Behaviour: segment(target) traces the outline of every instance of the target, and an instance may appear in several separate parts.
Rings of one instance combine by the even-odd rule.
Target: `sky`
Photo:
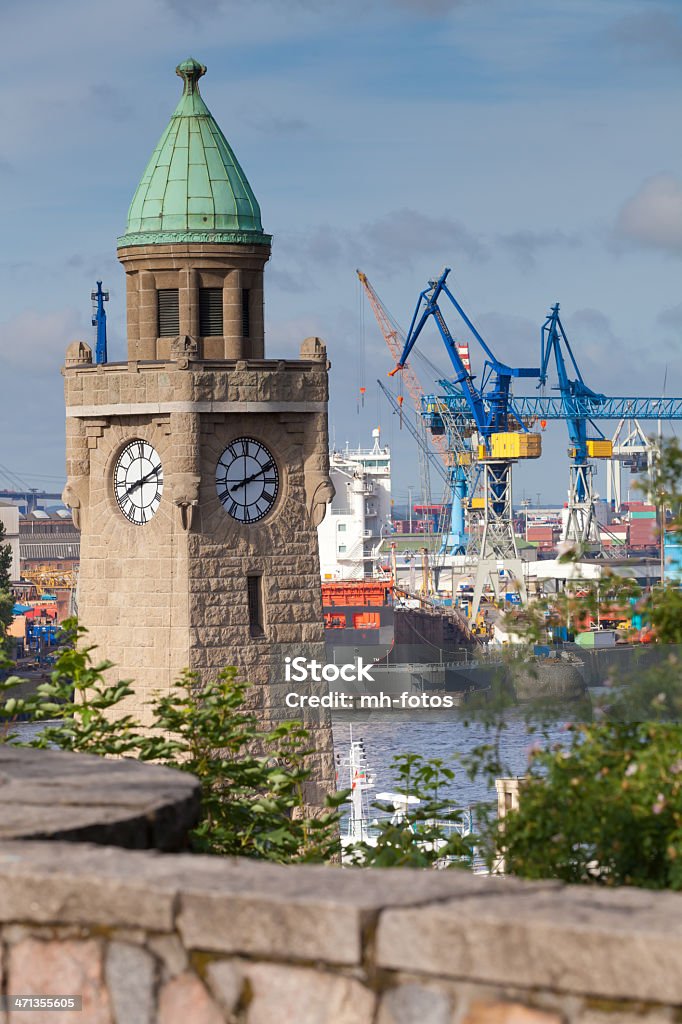
[[[138,180],[181,94],[174,66],[190,55],[208,66],[201,93],[235,151],[261,206],[264,230],[274,235],[272,258],[266,270],[266,354],[294,358],[304,336],[325,338],[331,361],[330,434],[337,447],[369,445],[374,426],[392,447],[396,501],[420,480],[415,447],[375,385],[394,365],[354,273],[362,268],[396,320],[408,327],[420,290],[447,264],[453,291],[498,357],[516,366],[538,364],[540,327],[551,304],[560,301],[564,325],[589,387],[610,395],[682,395],[682,136],[679,119],[682,84],[682,10],[678,0],[287,0],[119,0],[115,5],[81,0],[4,0],[0,14],[6,72],[0,99],[0,370],[0,489],[11,479],[57,491],[64,483],[64,407],[60,369],[67,344],[77,338],[92,342],[90,292],[100,278],[109,292],[109,358],[125,359],[125,287],[115,248]],[[515,496],[554,503],[564,501],[568,474],[566,427],[557,423],[546,430],[543,459],[515,471]],[[432,327],[417,344],[447,374],[445,351]],[[454,335],[466,336],[454,313],[448,320]],[[427,392],[434,382],[414,363]]]

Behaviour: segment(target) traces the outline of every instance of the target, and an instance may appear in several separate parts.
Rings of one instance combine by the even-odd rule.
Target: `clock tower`
[[[263,232],[259,205],[234,153],[200,95],[198,82],[207,69],[191,58],[176,67],[184,85],[181,99],[147,166],[130,206],[126,231],[118,241],[118,256],[126,272],[128,355],[126,362],[93,365],[90,347],[78,341],[69,346],[64,370],[67,426],[67,482],[64,497],[82,534],[78,614],[100,656],[114,662],[113,677],[134,680],[135,696],[124,709],[148,720],[146,704],[155,692],[167,692],[185,666],[209,678],[231,664],[252,684],[251,700],[266,725],[286,716],[303,718],[315,735],[314,779],[322,791],[334,785],[330,723],[326,711],[288,712],[284,699],[284,657],[301,654],[324,662],[324,637],[316,529],[334,492],[328,474],[328,366],[325,346],[319,338],[304,339],[298,359],[265,358],[262,280],[272,238]]]

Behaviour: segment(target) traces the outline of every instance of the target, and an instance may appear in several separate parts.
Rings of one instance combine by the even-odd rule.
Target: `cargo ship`
[[[373,447],[330,451],[330,474],[336,492],[324,521],[318,526],[323,603],[328,661],[346,665],[362,655],[363,660],[392,665],[420,663],[426,664],[467,661],[477,644],[466,619],[456,608],[448,607],[437,600],[406,593],[395,585],[396,574],[386,567],[385,541],[393,534],[390,463],[390,448],[381,444],[380,430],[373,431]]]
[[[434,604],[425,599],[412,597],[394,587],[393,580],[368,579],[355,581],[322,582],[322,594],[328,661],[338,664],[347,664],[361,656],[365,662],[371,661],[379,664],[467,662],[478,645],[470,630],[466,619],[458,610]]]

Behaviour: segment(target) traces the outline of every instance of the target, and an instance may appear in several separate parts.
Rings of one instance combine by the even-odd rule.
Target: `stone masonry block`
[[[155,935],[150,938],[147,944],[151,953],[158,958],[161,964],[162,975],[164,981],[168,980],[185,971],[188,965],[187,953],[179,939],[174,935]]]
[[[561,1015],[553,1012],[547,1012],[531,1008],[522,1003],[495,1001],[488,1002],[476,1001],[471,1004],[461,1019],[461,1024],[563,1024]],[[611,1024],[621,1024],[614,1020]]]
[[[322,1024],[371,1024],[374,1015],[375,995],[355,979],[312,969],[270,964],[244,964],[241,968],[250,985],[251,995],[248,1011],[248,1024]]]
[[[224,1015],[210,996],[205,987],[196,975],[186,972],[174,978],[163,985],[159,994],[157,1021],[161,1024],[219,1024],[224,1024]]]
[[[679,1022],[679,1010],[677,1014],[672,1008],[661,1007],[646,1009],[636,1004],[630,1008],[626,1008],[622,1003],[601,1005],[601,1008],[591,1007],[584,1008],[574,1019],[574,1024],[673,1024]]]
[[[453,1024],[453,1007],[449,995],[433,987],[414,984],[405,984],[390,990],[382,996],[376,1024],[449,1024]]]
[[[178,931],[187,948],[219,952],[301,960],[317,959],[340,965],[358,965],[362,958],[362,932],[368,920],[386,902],[403,906],[425,902],[429,894],[468,891],[473,881],[462,873],[411,873],[409,886],[397,885],[395,872],[375,870],[370,873],[342,872],[335,868],[313,865],[305,867],[281,866],[237,860],[221,860],[216,871],[214,859],[194,857],[189,859],[182,856],[172,858],[178,869],[186,860],[188,881],[181,892],[178,919]],[[496,882],[485,879],[486,887],[495,891]]]
[[[377,933],[377,962],[380,967],[501,984],[555,988],[567,993],[591,993],[602,997],[682,1004],[682,893],[648,893],[639,890],[601,891],[575,886],[520,883],[507,889],[512,880],[503,880],[503,890],[496,887],[477,893],[473,886],[467,899],[446,901],[419,909],[387,910],[382,914]]]
[[[0,916],[5,921],[88,923],[103,926],[140,927],[160,932],[171,932],[173,923],[175,888],[157,876],[159,858],[153,854],[143,855],[110,847],[68,843],[28,843],[15,841],[0,844],[0,873],[2,893]]]
[[[101,941],[92,939],[82,941],[66,940],[44,941],[28,938],[10,947],[8,959],[8,991],[14,994],[37,995],[81,995],[83,1011],[65,1010],[53,1015],[63,1024],[114,1024],[108,993],[103,983],[102,956]],[[47,1014],[42,1010],[9,1012],[9,1024],[45,1024]]]
[[[155,1006],[154,990],[156,967],[153,957],[141,947],[121,942],[111,942],[107,949],[105,963],[105,977],[112,1005],[115,1024],[156,1024],[153,1017]]]
[[[245,986],[245,979],[239,968],[238,961],[210,961],[206,968],[206,976],[209,987],[214,997],[226,1013],[231,1014],[236,1010],[241,1000]]]

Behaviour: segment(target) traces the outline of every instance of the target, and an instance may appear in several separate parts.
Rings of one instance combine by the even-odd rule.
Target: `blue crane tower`
[[[107,351],[107,339],[106,314],[103,303],[109,300],[109,292],[102,290],[102,281],[97,281],[97,289],[91,293],[91,298],[93,305],[92,326],[96,327],[96,344],[95,363],[102,364],[108,362]]]
[[[599,528],[595,516],[594,459],[608,459],[612,457],[612,442],[605,438],[596,422],[615,421],[682,421],[682,398],[627,396],[614,397],[599,393],[586,385],[560,318],[558,302],[551,309],[541,329],[541,362],[538,385],[545,385],[548,379],[550,363],[554,358],[558,380],[557,395],[515,396],[510,402],[510,410],[518,422],[532,423],[562,420],[566,422],[570,440],[569,455],[571,459],[568,500],[568,514],[565,536],[584,552],[599,546]],[[465,394],[449,380],[439,380],[445,396],[437,400],[430,396],[425,399],[426,408],[430,401],[439,401],[447,406],[452,415],[464,415],[468,409]],[[588,437],[588,426],[591,422],[598,437]],[[433,429],[442,429],[442,425],[434,424]],[[567,358],[573,370],[570,375]]]
[[[595,511],[594,465],[590,458],[609,458],[613,452],[611,442],[605,439],[602,431],[593,424],[599,437],[588,438],[587,424],[593,420],[583,415],[582,408],[586,400],[597,410],[606,400],[606,396],[595,392],[585,384],[559,315],[559,302],[552,307],[541,329],[541,361],[539,386],[546,386],[550,362],[553,355],[557,373],[559,394],[570,440],[569,455],[571,459],[566,526],[564,539],[573,543],[582,551],[592,546],[600,548],[599,528]],[[564,350],[571,362],[575,378],[569,377]]]
[[[512,382],[517,379],[540,378],[540,367],[512,367],[498,360],[446,284],[450,268],[445,268],[440,277],[420,293],[402,353],[393,374],[402,369],[429,318],[434,319],[455,372],[454,377],[446,382],[446,391],[459,405],[451,404],[455,416],[467,415],[472,419],[478,438],[476,456],[483,468],[483,489],[484,493],[483,526],[471,614],[476,616],[486,581],[490,579],[497,594],[509,588],[509,577],[513,578],[521,598],[525,598],[525,587],[513,526],[511,466],[520,458],[538,458],[541,452],[540,435],[529,431],[522,418],[516,414],[511,397]],[[439,305],[441,294],[449,300],[484,353],[485,358],[480,386],[468,367],[464,365]],[[424,398],[424,410],[433,433],[447,429],[437,398],[430,396]]]

